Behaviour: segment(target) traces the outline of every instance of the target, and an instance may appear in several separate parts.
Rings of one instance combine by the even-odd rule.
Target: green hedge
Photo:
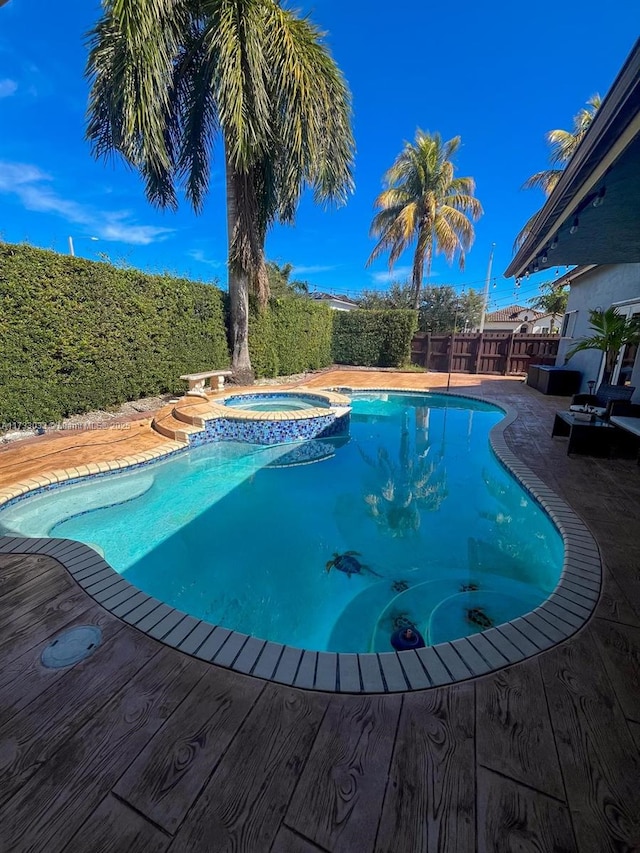
[[[410,310],[390,309],[388,310],[357,310],[346,312],[335,312],[333,338],[333,360],[339,364],[385,367],[401,367],[409,364],[411,355],[411,342],[417,327],[417,312]]]
[[[0,243],[0,423],[52,422],[66,415],[112,406],[148,395],[184,390],[183,373],[229,366],[229,359],[221,292],[215,287],[165,275],[152,275],[25,246]]]
[[[314,302],[306,298],[293,296],[284,298],[271,299],[267,308],[261,311],[252,309],[249,326],[249,347],[251,361],[256,377],[284,376],[322,368],[331,364],[332,316],[333,312],[325,305]]]

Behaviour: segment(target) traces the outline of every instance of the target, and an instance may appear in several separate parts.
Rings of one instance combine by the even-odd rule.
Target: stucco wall
[[[567,312],[577,311],[572,338],[563,337],[560,342],[556,363],[563,366],[566,352],[583,337],[590,335],[589,316],[589,309],[605,309],[616,303],[634,299],[640,300],[640,264],[620,264],[599,266],[581,276],[571,285],[567,308]],[[603,355],[600,351],[588,350],[577,354],[567,363],[568,367],[582,372],[582,391],[588,391],[587,381],[591,379],[597,380]],[[637,359],[631,382],[638,389],[634,395],[634,401],[640,402],[640,359]]]

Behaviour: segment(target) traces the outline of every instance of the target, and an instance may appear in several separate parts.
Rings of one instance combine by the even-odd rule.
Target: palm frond
[[[573,118],[573,129],[569,131],[562,129],[551,130],[545,135],[551,150],[549,157],[551,164],[563,167],[544,170],[533,175],[521,186],[525,189],[541,188],[547,196],[553,191],[561,175],[564,168],[574,154],[581,142],[601,104],[600,96],[596,93],[587,102],[587,107],[580,110]]]
[[[174,63],[182,42],[183,31],[190,26],[189,0],[143,0],[136,2],[121,0],[105,0],[103,18],[89,34],[89,55],[86,73],[91,84],[87,136],[97,157],[108,156],[113,152],[119,152],[129,164],[139,169],[144,179],[147,196],[153,203],[174,208],[177,204],[174,181],[177,154],[175,145],[178,134],[174,78]]]
[[[546,169],[536,173],[526,180],[522,186],[522,189],[541,188],[546,195],[549,196],[557,184],[563,173],[562,169]]]

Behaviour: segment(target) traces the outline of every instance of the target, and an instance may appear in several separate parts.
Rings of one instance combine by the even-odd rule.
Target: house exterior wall
[[[319,297],[313,297],[315,301],[322,302],[328,305],[332,310],[345,311],[350,311],[358,309],[359,305],[355,303],[337,298],[328,296]]]
[[[343,311],[350,311],[358,309],[359,306],[356,304],[346,302],[336,299],[332,299],[328,301],[328,303],[330,308],[334,310]]]
[[[531,317],[532,314],[527,315],[523,313],[522,319],[506,321],[493,321],[487,320],[485,323],[484,331],[506,331],[510,332],[519,331],[525,322],[529,327],[529,333],[549,333],[551,325],[551,316],[546,316],[533,320],[524,320],[525,315]],[[557,327],[562,317],[556,317],[556,327]]]
[[[562,366],[565,362],[566,352],[582,338],[590,335],[589,318],[589,310],[594,309],[604,310],[619,303],[632,300],[640,302],[640,264],[620,264],[599,266],[585,273],[571,285],[567,307],[567,314],[576,313],[571,322],[570,337],[561,337],[556,364]],[[567,363],[568,367],[582,372],[581,392],[588,392],[588,380],[598,380],[604,353],[596,350],[587,350],[578,353]],[[633,398],[635,402],[640,402],[640,359],[637,359],[631,379],[631,384],[637,388]]]
[[[552,320],[551,316],[545,316],[537,319],[534,323],[533,333],[541,332],[551,333]],[[560,322],[561,324],[562,316],[556,316],[555,321],[555,328],[558,329]]]

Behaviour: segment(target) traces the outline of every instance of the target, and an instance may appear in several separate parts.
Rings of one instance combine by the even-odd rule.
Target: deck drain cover
[[[62,668],[73,665],[90,656],[101,643],[101,630],[94,626],[77,626],[58,635],[43,651],[41,655],[41,663],[48,668]]]

